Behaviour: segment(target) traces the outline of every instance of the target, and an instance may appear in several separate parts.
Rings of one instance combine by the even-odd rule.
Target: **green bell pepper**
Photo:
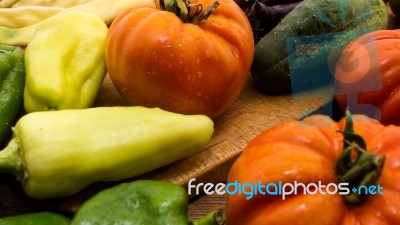
[[[91,107],[95,100],[104,78],[106,74],[105,53],[105,47],[108,34],[108,28],[104,22],[96,15],[82,12],[70,11],[72,12],[63,12],[46,19],[39,23],[32,39],[27,46],[25,53],[26,79],[24,98],[24,107],[26,112],[67,109],[78,109]]]
[[[19,47],[4,45],[0,45],[0,144],[1,146],[11,133],[11,128],[21,114],[23,105],[23,95],[25,80],[24,54],[23,50]]]
[[[223,220],[222,215],[217,212],[212,212],[203,218],[191,222],[188,213],[188,198],[186,190],[178,185],[163,181],[147,180],[138,180],[131,182],[118,185],[102,191],[98,193],[83,204],[78,210],[72,219],[71,225],[121,224],[138,225],[209,225],[216,225],[223,224]]]
[[[32,213],[14,216],[4,217],[5,218],[0,218],[0,225],[69,225],[70,223],[70,219],[59,214],[58,214],[51,212],[38,212],[36,213]]]
[[[201,115],[185,115],[173,113],[156,108],[132,107],[106,107],[36,112],[27,114],[18,120],[13,130],[14,136],[7,146],[0,153],[0,171],[15,174],[21,180],[26,193],[33,198],[42,199],[73,195],[90,184],[98,182],[116,181],[133,177],[189,156],[201,150],[209,141],[213,133],[213,121],[208,117]]]

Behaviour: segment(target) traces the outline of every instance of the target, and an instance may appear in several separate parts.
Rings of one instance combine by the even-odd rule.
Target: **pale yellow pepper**
[[[34,6],[51,6],[64,8],[68,8],[70,7],[79,5],[84,4],[88,2],[95,1],[93,0],[19,0],[16,3],[12,4],[11,8],[12,7]]]
[[[25,51],[26,80],[24,94],[24,107],[26,112],[80,108],[87,108],[92,106],[96,98],[106,73],[105,54],[105,47],[108,34],[108,28],[104,22],[96,15],[82,12],[63,12],[47,19],[41,22],[37,28],[32,40],[28,45]]]
[[[137,176],[197,153],[209,142],[214,131],[214,122],[209,118],[202,115],[185,115],[173,113],[156,108],[132,107],[101,107],[85,109],[52,111],[30,113],[22,117],[17,123],[14,129],[14,137],[5,149],[0,151],[0,172],[11,173],[19,177],[27,194],[33,198],[44,199],[71,195],[76,193],[94,182],[101,182],[116,181]]]
[[[32,7],[5,8],[5,9],[0,8],[0,44],[26,46],[31,39],[36,28],[41,21],[62,12],[73,11],[91,13],[98,15],[107,25],[110,25],[117,15],[126,9],[133,7],[137,4],[144,1],[153,1],[151,0],[94,0],[83,4],[77,5],[69,8],[40,6]],[[4,13],[8,10],[14,10],[10,13]]]

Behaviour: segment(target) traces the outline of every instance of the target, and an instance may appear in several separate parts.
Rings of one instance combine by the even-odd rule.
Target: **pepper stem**
[[[188,23],[198,23],[202,21],[207,19],[215,10],[219,6],[219,2],[217,0],[211,4],[203,11],[203,5],[195,3],[191,3],[190,0],[166,0],[166,2],[163,0],[156,0],[156,5],[159,9],[171,12],[175,14],[180,17],[183,22]]]
[[[7,173],[15,175],[20,178],[23,178],[22,162],[19,150],[19,142],[16,137],[13,137],[8,144],[4,149],[0,151],[0,172]]]
[[[354,133],[353,122],[350,112],[346,111],[346,123],[345,130],[339,132],[342,132],[344,136],[344,150],[337,160],[335,170],[339,183],[348,183],[350,188],[350,194],[343,196],[343,197],[346,202],[351,205],[356,205],[361,203],[366,200],[368,196],[365,190],[362,193],[361,186],[367,188],[372,185],[376,185],[381,174],[385,159],[385,157],[380,155],[374,154],[366,151],[366,144],[363,138],[359,135]]]
[[[224,221],[223,215],[221,210],[217,210],[219,211],[213,211],[211,212],[205,216],[196,220],[190,222],[189,225],[221,225],[225,224],[225,219]]]

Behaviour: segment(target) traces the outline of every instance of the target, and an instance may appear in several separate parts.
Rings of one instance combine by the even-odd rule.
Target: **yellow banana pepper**
[[[0,171],[14,174],[19,177],[27,194],[33,198],[42,199],[72,195],[89,185],[96,182],[116,181],[133,177],[192,155],[202,149],[209,141],[214,132],[212,119],[202,115],[185,115],[173,113],[156,108],[131,107],[102,107],[83,109],[36,112],[27,114],[19,120],[13,130],[14,137],[5,149],[0,152]]]
[[[68,12],[72,11],[79,12],[92,13],[97,15],[109,26],[116,16],[124,10],[133,7],[137,4],[144,1],[153,1],[151,0],[93,0],[82,4],[80,4],[66,8],[59,6],[44,6],[8,8],[0,9],[0,44],[26,46],[30,41],[36,28],[41,23],[39,22],[57,14],[63,12]],[[10,10],[10,12],[6,11]]]

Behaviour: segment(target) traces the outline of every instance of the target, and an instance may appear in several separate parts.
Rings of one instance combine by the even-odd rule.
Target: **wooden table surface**
[[[321,99],[313,98],[294,99],[291,95],[271,96],[265,95],[257,91],[254,86],[253,80],[250,76],[241,94],[230,109],[215,121],[215,132],[209,144],[198,154],[142,176],[147,178],[170,181],[186,187],[187,181],[191,178],[196,178],[198,182],[209,182],[214,183],[225,182],[226,176],[232,164],[249,141],[264,130],[284,121],[298,118],[307,111],[316,109],[321,106]],[[51,210],[73,212],[82,200],[82,196],[45,202],[33,200],[25,196],[19,183],[10,175],[0,175],[0,217],[20,214],[40,210]],[[214,195],[210,196],[203,195],[199,196],[191,196],[189,208],[189,214],[194,218],[200,217],[212,210],[224,209],[226,201],[226,196]],[[127,104],[118,96],[107,76],[95,106],[114,105],[123,105]],[[389,30],[399,26],[389,10],[390,15]]]

